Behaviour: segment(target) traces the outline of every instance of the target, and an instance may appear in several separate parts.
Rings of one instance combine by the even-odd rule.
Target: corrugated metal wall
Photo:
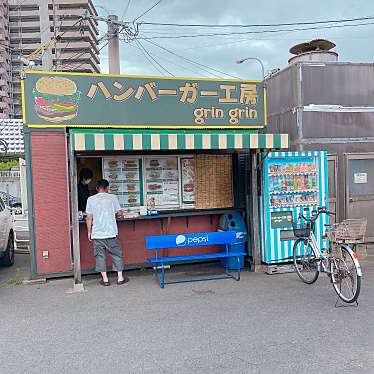
[[[266,82],[267,92],[267,106],[268,124],[267,131],[270,133],[288,133],[290,137],[291,150],[297,139],[297,116],[293,109],[296,107],[299,99],[297,89],[295,85],[297,81],[296,76],[298,73],[296,66],[290,66],[285,69],[271,78]]]
[[[297,91],[295,86],[296,80],[296,76],[298,73],[296,65],[290,66],[280,72],[276,74],[272,77],[266,82],[266,86],[268,90],[267,105],[268,113],[270,114],[286,112],[296,106],[298,101],[297,95]]]
[[[316,66],[306,64],[302,65],[302,79],[303,105],[316,104],[324,104],[350,106],[374,106],[374,64],[332,63],[327,65]]]
[[[374,113],[341,113],[319,112],[304,112],[302,120],[303,138],[307,139],[310,138],[349,138],[370,137],[374,137]]]
[[[337,155],[337,191],[338,211],[340,219],[346,218],[347,212],[346,186],[347,166],[347,154],[352,152],[356,154],[374,152],[374,64],[338,63],[305,63],[289,66],[267,80],[268,108],[268,132],[289,132],[291,144],[290,150],[327,150],[330,155]],[[368,218],[374,220],[374,211],[373,216]]]

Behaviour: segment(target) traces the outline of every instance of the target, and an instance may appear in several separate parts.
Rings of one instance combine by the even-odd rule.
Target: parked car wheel
[[[14,236],[12,232],[9,235],[7,246],[4,256],[4,257],[1,258],[0,263],[3,267],[4,266],[8,267],[13,265],[14,263],[15,256],[14,249]]]

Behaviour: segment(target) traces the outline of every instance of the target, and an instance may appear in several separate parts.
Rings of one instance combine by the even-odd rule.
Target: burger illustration
[[[155,168],[153,167],[158,167],[160,165],[158,160],[152,159],[154,160],[150,160],[150,167]]]
[[[59,123],[60,122],[71,120],[77,116],[79,103],[81,92],[77,90],[76,84],[71,80],[67,78],[56,76],[46,76],[41,78],[36,82],[36,86],[33,92],[36,112],[39,117],[49,122]]]
[[[194,185],[192,183],[188,183],[184,185],[184,191],[187,192],[193,192],[194,190]]]
[[[110,172],[112,173],[109,173],[109,178],[112,179],[116,179],[114,180],[118,179],[118,174],[114,172]]]
[[[115,184],[111,184],[109,190],[111,191],[109,192],[116,193],[119,191],[119,186]]]
[[[136,189],[136,184],[127,184],[127,190],[130,191],[135,191]]]
[[[119,165],[117,160],[109,160],[108,164],[109,166],[109,168],[117,168]]]
[[[138,200],[137,197],[138,196],[134,194],[130,194],[128,198],[128,204],[136,204]]]

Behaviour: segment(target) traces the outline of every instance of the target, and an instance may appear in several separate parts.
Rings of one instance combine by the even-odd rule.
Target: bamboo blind
[[[232,159],[231,155],[197,155],[196,159],[195,182],[195,208],[198,209],[221,208],[229,208],[233,206],[232,164]]]

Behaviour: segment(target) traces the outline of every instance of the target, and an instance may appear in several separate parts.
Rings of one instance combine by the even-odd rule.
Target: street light
[[[260,59],[256,57],[249,57],[236,61],[237,64],[241,64],[248,60],[252,60],[256,61],[261,65],[262,75],[262,79],[264,82],[265,76],[265,70],[264,65],[261,59]]]

